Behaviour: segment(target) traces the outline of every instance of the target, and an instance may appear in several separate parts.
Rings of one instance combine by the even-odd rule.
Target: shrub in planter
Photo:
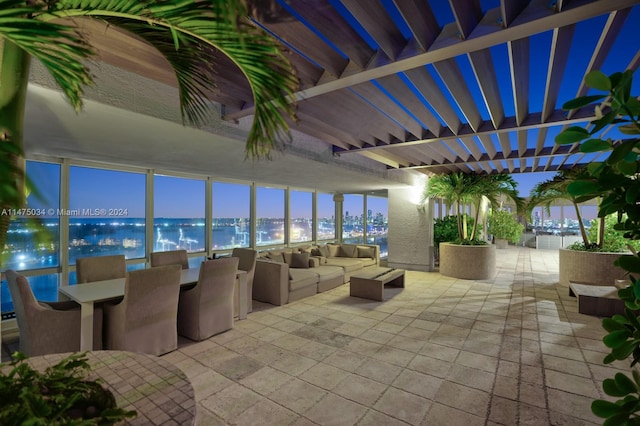
[[[506,240],[514,244],[518,243],[524,231],[524,226],[516,220],[513,214],[505,210],[496,210],[491,213],[488,220],[489,232],[497,239]]]
[[[0,364],[0,425],[22,425],[26,424],[39,425],[112,425],[126,418],[133,418],[138,414],[134,411],[126,411],[117,407],[113,394],[103,386],[101,380],[88,380],[87,375],[90,370],[86,355],[80,353],[71,355],[42,372],[36,370],[30,366],[25,355],[16,352],[10,364]]]

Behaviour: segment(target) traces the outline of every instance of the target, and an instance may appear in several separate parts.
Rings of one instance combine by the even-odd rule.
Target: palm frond
[[[46,12],[44,5],[39,2],[28,2],[17,0],[0,0],[0,37],[16,45],[40,61],[49,71],[75,109],[79,110],[82,106],[83,87],[92,83],[90,73],[83,63],[84,60],[94,55],[94,51],[78,33],[71,27],[50,22],[45,22],[32,18]]]
[[[100,19],[139,34],[161,52],[175,69],[181,93],[180,97],[183,119],[196,125],[202,125],[206,118],[209,105],[208,95],[216,88],[210,77],[210,56],[206,52],[212,47],[227,55],[247,78],[254,97],[254,121],[246,143],[246,154],[253,157],[269,157],[271,150],[280,148],[289,134],[289,126],[283,115],[288,115],[295,119],[294,106],[290,101],[298,84],[290,62],[275,39],[261,29],[250,23],[246,17],[247,13],[242,0],[218,0],[207,2],[192,0],[141,1],[128,0],[60,0],[52,2],[54,7],[38,16],[45,20],[61,17],[88,17]]]

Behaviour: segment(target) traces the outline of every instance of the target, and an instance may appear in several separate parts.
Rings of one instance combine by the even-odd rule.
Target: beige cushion
[[[301,253],[311,253],[311,252],[314,247],[311,245],[306,245],[308,246],[298,247],[298,251]]]
[[[346,244],[342,244],[340,247],[340,252],[339,256],[344,257],[354,258],[358,257],[357,252],[357,247],[356,245]]]
[[[360,258],[374,258],[375,256],[375,251],[374,247],[357,246],[357,257]]]
[[[310,286],[317,285],[319,277],[317,273],[311,272],[313,270],[307,269],[296,269],[290,268],[289,271],[290,278],[289,285],[289,290],[294,291],[298,289]]]
[[[291,256],[291,261],[289,264],[291,268],[309,268],[309,253],[292,253]]]
[[[318,249],[320,253],[319,255],[326,258],[327,256],[328,258],[330,254],[328,246],[324,245],[323,246],[319,246]]]
[[[277,262],[284,262],[283,254],[281,253],[269,253],[264,256],[270,260]]]
[[[340,255],[340,245],[330,244],[329,243],[326,247],[328,250],[328,255],[325,257],[336,257]]]
[[[293,253],[289,252],[283,252],[282,255],[283,258],[285,263],[286,263],[289,265],[291,265]]]

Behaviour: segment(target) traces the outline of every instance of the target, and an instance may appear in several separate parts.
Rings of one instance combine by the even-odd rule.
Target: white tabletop
[[[125,282],[125,278],[107,280],[99,281],[77,285],[63,286],[59,287],[59,291],[78,303],[99,302],[115,299],[124,296]],[[199,273],[199,268],[191,268],[181,271],[180,284],[182,286],[194,284],[198,281]],[[244,271],[237,271],[240,273],[247,273]]]

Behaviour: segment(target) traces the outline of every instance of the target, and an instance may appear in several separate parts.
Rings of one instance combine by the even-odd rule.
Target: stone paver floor
[[[493,280],[479,281],[457,280],[433,273],[408,271],[406,289],[388,288],[384,303],[349,297],[348,285],[279,308],[255,302],[255,309],[245,321],[237,322],[233,330],[199,343],[181,342],[181,349],[165,356],[184,370],[193,383],[197,400],[199,425],[235,424],[242,425],[539,425],[587,425],[603,423],[589,411],[593,398],[602,398],[601,381],[620,370],[627,371],[628,364],[602,365],[606,350],[600,339],[604,334],[598,318],[577,314],[576,299],[568,296],[568,288],[558,286],[558,251],[511,247],[498,252],[498,273]]]

